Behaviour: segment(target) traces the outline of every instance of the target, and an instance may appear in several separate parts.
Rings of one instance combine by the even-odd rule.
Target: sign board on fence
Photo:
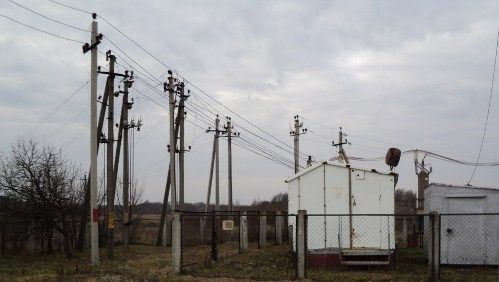
[[[223,220],[222,223],[222,229],[225,230],[233,230],[234,228],[234,221],[232,220]]]

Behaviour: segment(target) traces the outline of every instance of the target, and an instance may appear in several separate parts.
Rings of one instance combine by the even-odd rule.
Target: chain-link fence
[[[292,237],[289,233],[288,223],[290,222],[288,214],[279,212],[239,211],[230,212],[224,211],[214,212],[180,212],[181,234],[181,268],[183,272],[195,271],[196,266],[205,266],[214,261],[227,262],[240,259],[245,253],[252,253],[257,250],[275,246],[284,246]],[[289,265],[293,265],[295,257],[291,248],[283,251],[285,257],[278,256],[281,271],[290,272]],[[277,248],[275,252],[281,252],[283,248]],[[294,277],[294,275],[286,273],[286,277]]]
[[[440,214],[440,263],[444,265],[499,265],[499,213],[491,213],[487,214]]]

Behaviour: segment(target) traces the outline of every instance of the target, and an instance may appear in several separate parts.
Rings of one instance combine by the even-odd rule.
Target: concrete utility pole
[[[238,137],[239,133],[232,132],[233,127],[231,122],[231,118],[227,116],[227,122],[225,126],[224,125],[225,130],[221,132],[223,133],[221,134],[226,134],[228,138],[228,209],[229,211],[233,211],[233,201],[232,180],[232,147],[231,145],[232,137]]]
[[[294,170],[295,174],[299,172],[299,152],[300,154],[299,147],[299,136],[307,133],[307,129],[306,128],[301,130],[299,129],[303,127],[303,123],[299,121],[299,116],[297,115],[293,117],[294,119],[294,130],[290,131],[290,136],[294,136]]]
[[[86,43],[83,47],[83,52],[86,53],[91,50],[91,83],[90,104],[91,108],[90,121],[90,211],[92,220],[91,227],[91,263],[95,265],[99,264],[98,243],[98,215],[97,192],[97,144],[98,140],[97,123],[97,51],[98,53],[97,47],[102,36],[98,34],[98,25],[96,21],[97,14],[93,13],[92,16],[93,19],[91,29],[91,44]]]
[[[170,185],[171,181],[170,176],[171,167],[169,166],[168,168],[167,179],[165,187],[165,191],[164,196],[162,208],[160,219],[160,227],[158,233],[156,244],[158,246],[160,246],[162,241],[164,229],[165,224],[166,220],[167,209],[168,199],[170,192]],[[179,126],[180,122],[179,120],[179,116],[177,113],[177,116],[175,120],[175,136],[178,136],[179,132]],[[174,139],[177,140],[177,138]],[[176,147],[176,142],[175,145]]]
[[[175,155],[176,145],[176,136],[174,131],[175,123],[174,125],[175,115],[175,101],[174,80],[171,69],[168,72],[169,76],[168,79],[168,83],[164,85],[165,91],[169,91],[169,118],[170,146],[169,150],[170,154],[170,169],[171,203],[171,207],[172,211],[178,210],[177,209],[176,181]]]
[[[231,148],[232,130],[231,119],[229,116],[227,119],[227,125],[226,127],[228,139],[228,207],[229,211],[233,211],[233,204],[232,183],[232,152]]]
[[[84,238],[89,234],[86,232],[89,228],[88,223],[89,213],[91,217],[90,200],[90,181],[87,181],[85,186],[84,201],[84,211],[81,217],[80,230],[84,231],[78,233],[77,249],[82,251],[85,247],[85,245],[90,245],[90,240]],[[97,132],[101,133],[102,131],[106,108],[105,103],[102,103],[101,105],[98,123],[97,128]],[[106,101],[107,100],[109,87],[108,86],[109,81],[106,79],[106,84],[103,96],[103,100]],[[100,142],[97,142],[97,155],[98,155],[100,144]],[[90,177],[90,173],[91,169],[89,169],[89,179]],[[87,242],[84,241],[87,240]]]
[[[183,209],[185,204],[184,195],[184,189],[185,191],[184,182],[184,153],[189,150],[185,150],[185,114],[186,116],[185,107],[185,100],[190,96],[185,94],[185,84],[182,82],[180,85],[180,97],[178,113],[179,121],[179,128],[180,132],[179,137],[179,209]]]
[[[212,155],[210,165],[210,172],[208,185],[207,198],[205,208],[205,213],[206,211],[207,213],[210,202],[211,194],[212,181],[213,177],[214,165],[216,154],[216,136],[214,136],[212,152]],[[209,132],[212,130],[208,129],[207,132]]]
[[[216,179],[215,186],[216,190],[215,201],[216,201],[215,206],[215,210],[218,211],[220,207],[220,195],[219,186],[220,182],[219,177],[220,179],[219,170],[219,140],[220,132],[219,128],[220,120],[218,116],[218,114],[215,121],[215,149],[216,158],[215,163],[216,167],[216,171],[215,175]]]
[[[107,59],[109,59],[109,85],[107,106],[108,108],[108,120],[107,153],[107,195],[106,197],[107,201],[106,205],[107,211],[107,255],[109,259],[114,259],[114,222],[115,218],[114,209],[114,197],[115,193],[114,174],[114,162],[113,158],[114,144],[114,79],[115,57],[114,55],[110,55],[110,50],[106,54]],[[106,104],[106,101],[102,102]]]
[[[133,104],[128,101],[129,88],[131,87],[133,82],[130,80],[126,80],[124,83],[123,101],[124,105],[124,112],[123,117],[124,121],[123,136],[123,147],[124,151],[123,158],[123,223],[124,227],[123,240],[123,246],[126,251],[129,246],[130,234],[129,223],[130,225],[129,210],[129,187],[130,183],[129,174],[130,170],[129,159],[129,144],[128,131],[130,127],[128,120],[128,112],[132,107]]]
[[[424,232],[424,201],[424,190],[429,184],[429,176],[432,171],[431,167],[427,168],[429,165],[425,163],[426,154],[419,163],[418,149],[414,151],[414,156],[415,172],[417,176],[418,180],[417,201],[416,212],[419,216],[417,218],[417,232],[422,233]]]
[[[208,187],[207,199],[205,207],[205,211],[208,211],[208,207],[210,203],[211,191],[212,181],[214,169],[215,164],[215,175],[216,179],[215,190],[215,210],[218,211],[219,209],[219,149],[219,140],[220,134],[226,132],[219,129],[220,119],[217,113],[215,120],[215,129],[208,128],[205,132],[215,132],[214,139],[210,169],[210,173]]]
[[[346,164],[350,164],[348,156],[347,156],[343,147],[343,145],[350,144],[347,139],[343,140],[347,135],[342,132],[342,128],[341,126],[339,131],[338,138],[338,143],[332,142],[332,146],[334,147],[338,147],[338,160],[339,162],[343,162],[343,160]]]

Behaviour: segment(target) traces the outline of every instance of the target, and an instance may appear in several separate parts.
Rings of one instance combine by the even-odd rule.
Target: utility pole
[[[98,243],[98,218],[97,187],[97,141],[98,136],[97,127],[97,61],[97,44],[91,50],[91,93],[90,97],[91,103],[90,132],[91,130],[90,139],[90,162],[91,166],[90,175],[90,196],[92,220],[91,229],[91,261],[94,265],[99,264]],[[96,16],[94,13],[91,30],[91,44],[93,45],[97,42],[98,30],[98,25],[95,20]]]
[[[121,145],[123,137],[123,134],[126,122],[124,116],[126,109],[124,108],[129,108],[126,101],[124,95],[123,96],[123,101],[121,109],[120,118],[119,123],[115,125],[118,129],[118,135],[117,140],[116,152],[114,160],[113,179],[114,191],[116,191],[117,178],[119,167],[119,163],[121,152]],[[129,71],[125,71],[125,74],[114,73],[115,76],[120,76],[133,82],[133,70],[129,76]],[[110,94],[117,97],[121,94],[124,94],[124,91],[120,90]],[[131,83],[130,86],[131,88]]]
[[[294,130],[290,131],[290,136],[294,136],[294,170],[295,174],[299,172],[299,152],[300,154],[299,147],[299,136],[307,133],[307,128],[299,129],[303,127],[303,123],[299,121],[299,116],[297,115],[295,116],[294,117]]]
[[[92,17],[93,19],[91,27],[91,40],[90,44],[87,43],[83,45],[83,53],[91,52],[91,83],[90,104],[91,108],[90,121],[90,211],[92,220],[91,227],[91,263],[95,265],[99,264],[98,243],[98,215],[97,192],[97,144],[98,140],[97,123],[97,54],[98,52],[97,47],[103,35],[98,34],[98,25],[96,21],[97,14],[93,12]]]
[[[216,169],[215,170],[215,178],[216,176],[215,183],[216,192],[215,199],[215,210],[218,211],[220,207],[220,198],[219,183],[220,185],[219,176],[219,140],[220,132],[219,128],[220,120],[218,116],[218,114],[215,121],[215,150],[216,157],[215,162]]]
[[[350,164],[348,156],[347,156],[343,147],[343,145],[350,144],[347,139],[343,140],[347,135],[342,132],[342,127],[340,127],[338,138],[338,143],[334,143],[336,142],[332,141],[332,146],[334,147],[338,147],[338,161],[342,163],[343,161],[347,164]]]
[[[214,139],[212,154],[210,169],[210,174],[208,186],[207,200],[206,203],[205,210],[207,212],[210,201],[212,181],[213,176],[214,166],[215,164],[215,211],[219,211],[219,153],[218,151],[219,139],[221,131],[219,129],[220,119],[217,113],[215,120],[215,129],[208,128],[205,132],[215,132]]]
[[[87,230],[88,221],[91,216],[90,201],[90,181],[87,181],[85,186],[84,201],[84,210],[81,217],[80,226],[80,232],[78,233],[77,250],[83,250],[85,243],[86,232]],[[97,128],[97,132],[100,134],[102,131],[106,108],[105,103],[102,103],[101,105],[98,123]],[[106,84],[103,96],[103,99],[105,102],[108,98],[108,92],[109,88],[108,85],[109,81],[106,79]],[[98,155],[100,144],[100,142],[97,142],[97,151],[96,155]],[[90,168],[88,173],[90,178]]]
[[[426,153],[422,159],[419,163],[419,154],[418,150],[414,150],[414,156],[415,172],[417,176],[418,180],[417,200],[416,211],[418,215],[417,226],[417,230],[420,234],[424,232],[424,214],[424,198],[424,190],[429,184],[429,176],[433,169],[428,165],[430,164],[425,164]]]
[[[183,209],[185,204],[184,195],[185,191],[184,182],[184,165],[185,167],[184,158],[184,153],[189,150],[185,150],[185,114],[186,116],[185,107],[185,100],[190,96],[185,94],[185,85],[183,81],[180,85],[180,97],[178,113],[179,121],[179,128],[180,132],[179,137],[179,209]],[[190,91],[187,92],[190,93]]]
[[[129,246],[130,234],[129,223],[130,225],[129,210],[129,187],[130,183],[129,174],[130,170],[129,159],[129,143],[128,131],[130,127],[128,120],[128,112],[132,107],[133,104],[128,101],[129,88],[132,86],[133,80],[125,80],[124,83],[123,99],[124,109],[123,120],[124,118],[123,139],[123,147],[124,151],[123,158],[123,223],[124,227],[123,246],[126,251]]]
[[[233,211],[233,201],[232,180],[232,148],[231,144],[232,140],[232,137],[237,137],[241,134],[234,132],[232,132],[233,127],[231,122],[231,118],[227,116],[227,122],[225,126],[224,127],[225,131],[222,131],[222,134],[226,134],[228,138],[228,192],[228,209],[229,211]]]
[[[156,244],[158,246],[160,246],[162,241],[167,212],[168,197],[169,197],[170,191],[170,187],[171,179],[170,180],[171,172],[170,174],[171,168],[172,167],[168,166],[167,181],[166,179],[165,191],[163,201],[162,209],[160,219],[160,227],[158,233]],[[178,113],[175,119],[175,136],[177,137],[179,133],[179,126],[180,122],[179,120],[179,116]],[[175,138],[176,141],[179,138]],[[176,147],[176,142],[175,145]]]
[[[114,205],[115,185],[113,181],[114,179],[114,161],[113,159],[114,143],[114,80],[115,56],[110,54],[110,51],[108,51],[105,58],[109,60],[109,68],[108,99],[107,103],[108,111],[108,121],[107,151],[107,201],[106,205],[107,211],[107,255],[109,259],[114,259],[114,221],[115,217],[114,210]],[[102,102],[106,104],[106,101]]]
[[[216,136],[214,136],[213,142],[212,155],[210,165],[210,172],[208,185],[207,198],[205,208],[205,212],[208,212],[208,208],[210,203],[211,191],[213,175],[214,165],[216,154]],[[209,129],[205,132],[210,132],[211,130]]]
[[[175,117],[175,104],[174,79],[171,70],[168,70],[169,77],[168,78],[168,83],[164,83],[164,90],[169,92],[169,119],[170,145],[169,149],[170,155],[170,167],[171,205],[171,210],[173,211],[177,210],[176,180],[175,157],[176,141],[176,137],[174,129],[175,125],[174,123]]]

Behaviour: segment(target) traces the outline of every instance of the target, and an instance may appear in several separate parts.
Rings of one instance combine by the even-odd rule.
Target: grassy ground
[[[152,246],[132,245],[127,253],[121,247],[117,247],[115,254],[116,259],[113,261],[106,259],[105,250],[101,248],[101,264],[96,267],[92,267],[89,263],[89,252],[76,253],[74,258],[67,260],[64,255],[60,253],[48,254],[41,254],[34,257],[18,256],[11,256],[0,260],[0,281],[7,281],[13,280],[24,281],[33,281],[46,280],[50,281],[59,280],[84,280],[93,279],[113,281],[130,280],[166,280],[172,277],[170,254],[170,250],[163,248]]]
[[[116,258],[113,262],[106,259],[105,251],[101,250],[101,264],[97,267],[91,267],[88,262],[89,252],[77,253],[75,258],[68,261],[63,254],[44,254],[29,258],[18,255],[0,259],[0,281],[40,281],[70,280],[77,281],[118,281],[127,280],[131,281],[202,280],[230,281],[235,279],[250,280],[291,280],[295,277],[294,256],[289,246],[271,246],[264,249],[257,249],[256,245],[252,245],[249,251],[239,256],[236,243],[220,245],[219,254],[222,259],[215,263],[210,261],[209,256],[211,248],[208,246],[188,247],[184,253],[184,264],[197,263],[190,266],[183,267],[183,275],[173,276],[171,268],[170,249],[152,246],[132,245],[129,252],[124,252],[121,247],[116,247]],[[350,281],[425,281],[427,269],[423,254],[420,250],[400,250],[397,256],[397,264],[392,269],[382,268],[366,268],[354,269],[344,268],[332,270],[308,269],[306,274],[310,280],[323,281],[327,280]],[[497,273],[495,268],[447,268],[442,270],[441,277],[443,281],[497,281]]]

